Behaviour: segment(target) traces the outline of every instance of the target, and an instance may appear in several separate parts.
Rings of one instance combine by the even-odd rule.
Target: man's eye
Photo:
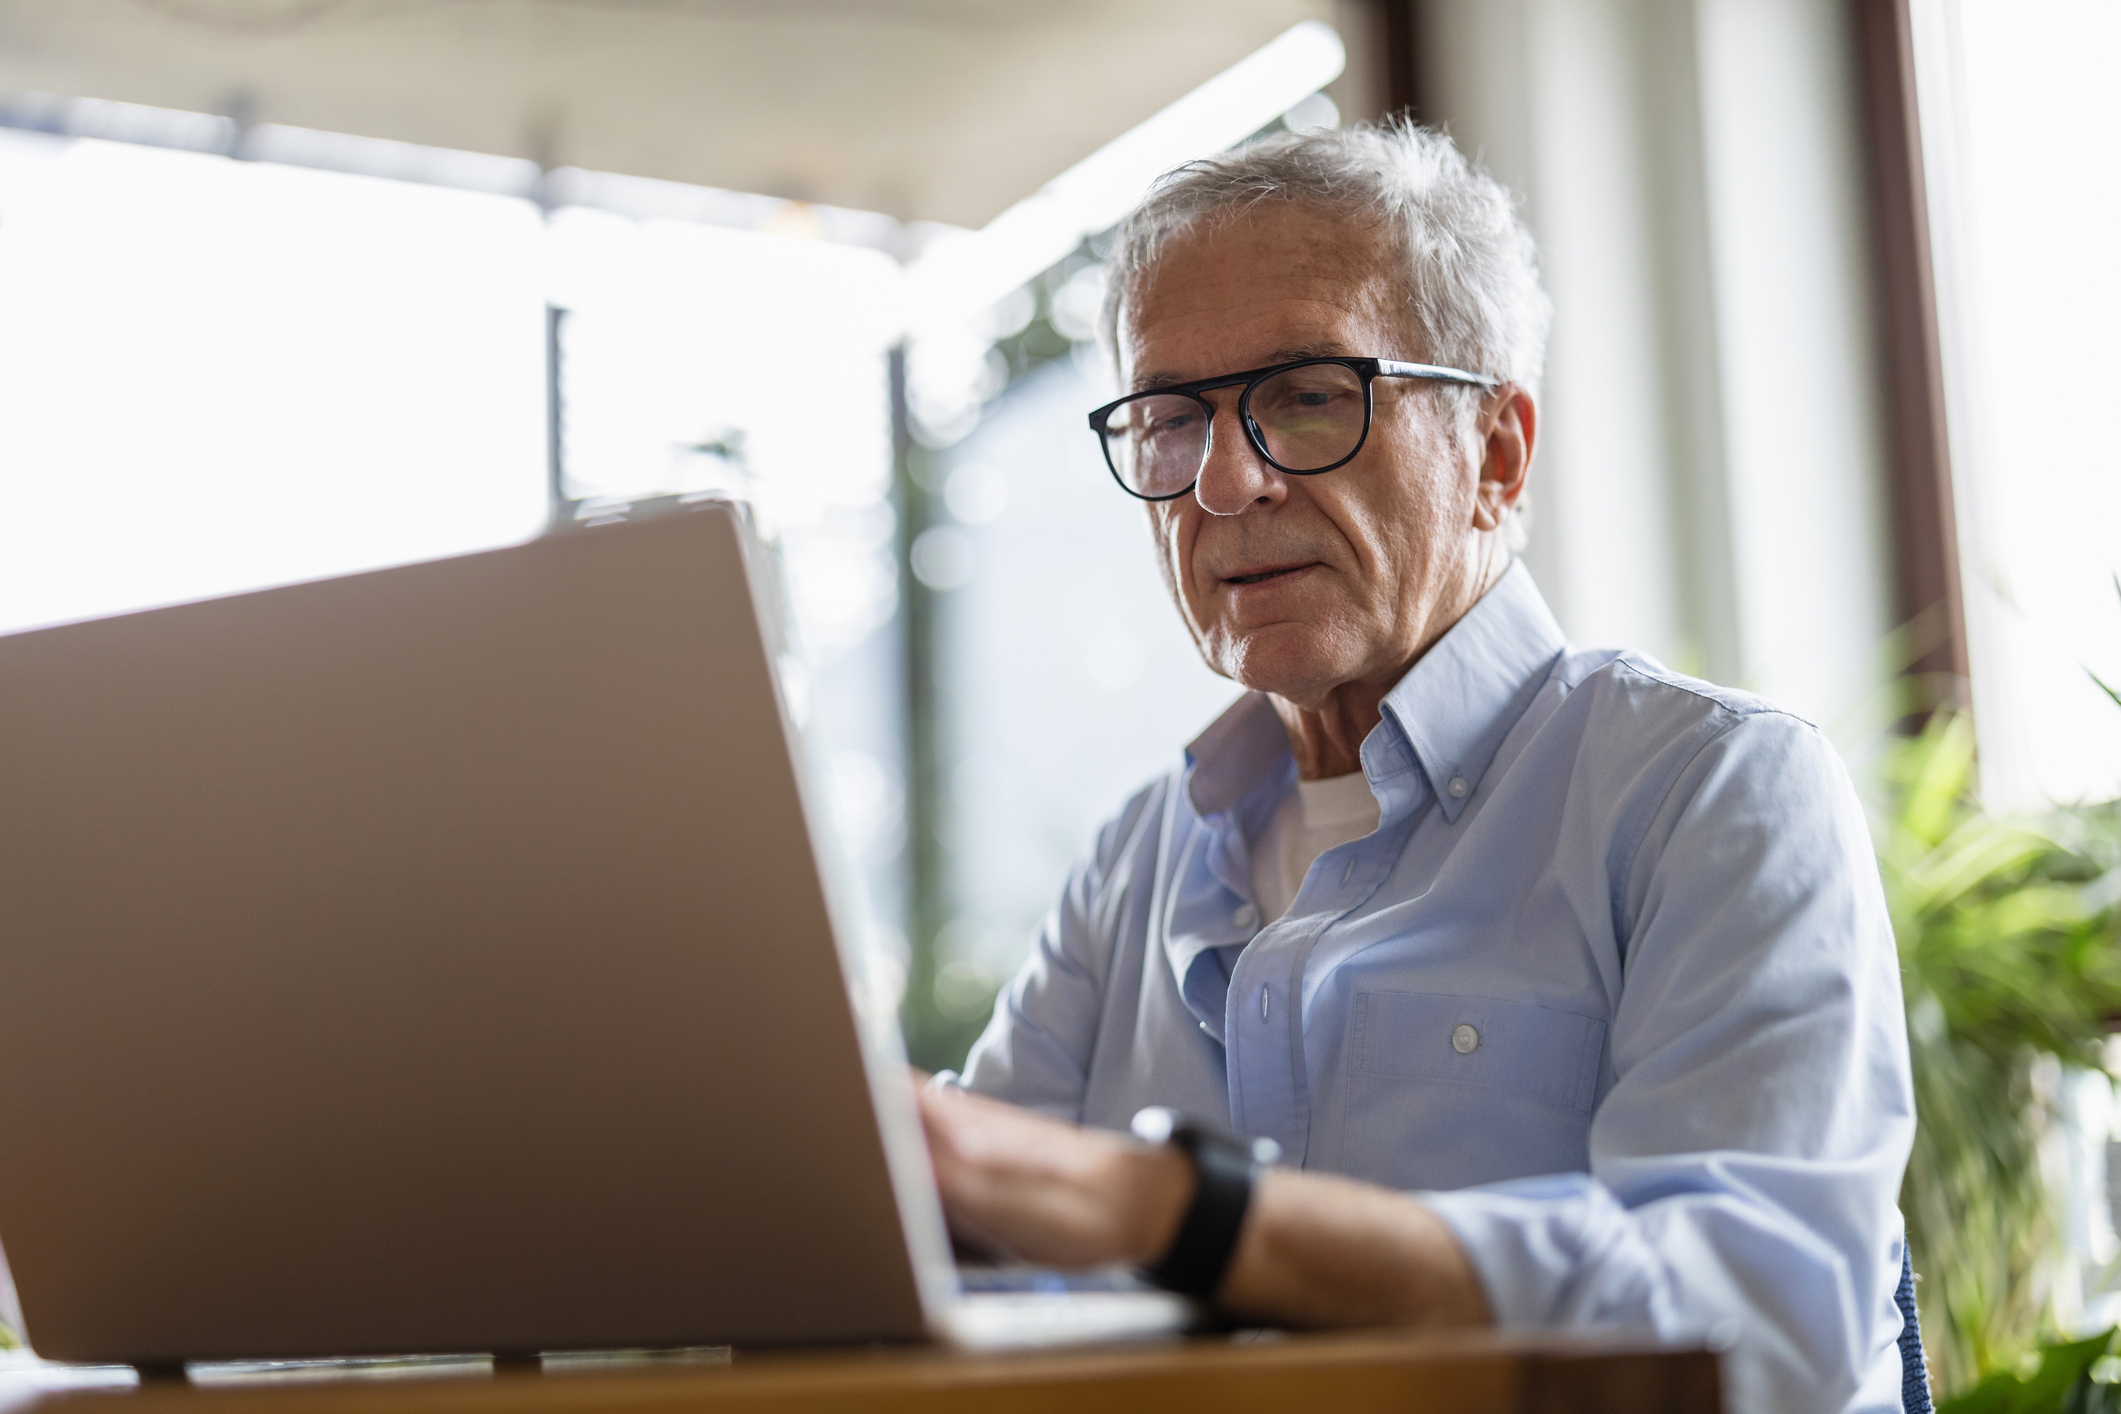
[[[1254,399],[1255,412],[1268,417],[1299,415],[1312,416],[1328,413],[1338,405],[1347,401],[1348,395],[1342,390],[1326,388],[1276,390],[1272,398]]]

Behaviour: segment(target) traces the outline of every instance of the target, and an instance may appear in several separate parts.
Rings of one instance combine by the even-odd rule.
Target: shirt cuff
[[[1454,1233],[1475,1269],[1497,1326],[1505,1329],[1593,1324],[1658,1334],[1660,1326],[1654,1255],[1627,1251],[1640,1243],[1627,1212],[1610,1191],[1587,1175],[1566,1173],[1456,1191],[1423,1193],[1418,1196]]]

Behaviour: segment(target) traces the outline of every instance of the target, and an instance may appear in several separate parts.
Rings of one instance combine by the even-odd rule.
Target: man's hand
[[[922,1089],[921,1107],[938,1186],[954,1231],[1021,1261],[1063,1267],[1152,1264],[1169,1248],[1196,1185],[1189,1160],[1175,1151],[1068,1124],[954,1089]],[[1217,1303],[1233,1315],[1273,1324],[1316,1327],[1484,1325],[1491,1320],[1479,1281],[1454,1235],[1428,1207],[1409,1195],[1333,1176],[1277,1168],[1262,1172]]]
[[[1065,1267],[1150,1264],[1170,1245],[1193,1191],[1192,1165],[1181,1154],[1112,1134],[1064,1124],[1036,1113],[956,1090],[923,1087],[921,1107],[932,1163],[952,1228],[961,1235],[1006,1256],[1042,1265]]]

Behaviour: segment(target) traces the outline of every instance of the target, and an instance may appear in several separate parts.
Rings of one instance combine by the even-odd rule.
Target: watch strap
[[[1273,1158],[1271,1143],[1243,1139],[1192,1121],[1176,1120],[1171,1125],[1167,1142],[1190,1157],[1196,1176],[1196,1189],[1168,1251],[1143,1273],[1154,1285],[1181,1294],[1208,1300],[1220,1287],[1236,1249],[1258,1169]]]

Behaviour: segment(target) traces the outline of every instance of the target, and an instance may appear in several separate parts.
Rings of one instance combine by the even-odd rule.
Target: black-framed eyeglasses
[[[1238,418],[1252,447],[1275,470],[1294,475],[1314,475],[1336,469],[1353,459],[1365,445],[1373,413],[1372,381],[1379,376],[1416,378],[1493,389],[1501,380],[1454,368],[1365,357],[1318,357],[1153,389],[1118,399],[1088,415],[1116,481],[1130,494],[1148,501],[1172,500],[1192,490],[1211,450],[1215,409],[1200,393],[1244,384],[1237,404]]]

